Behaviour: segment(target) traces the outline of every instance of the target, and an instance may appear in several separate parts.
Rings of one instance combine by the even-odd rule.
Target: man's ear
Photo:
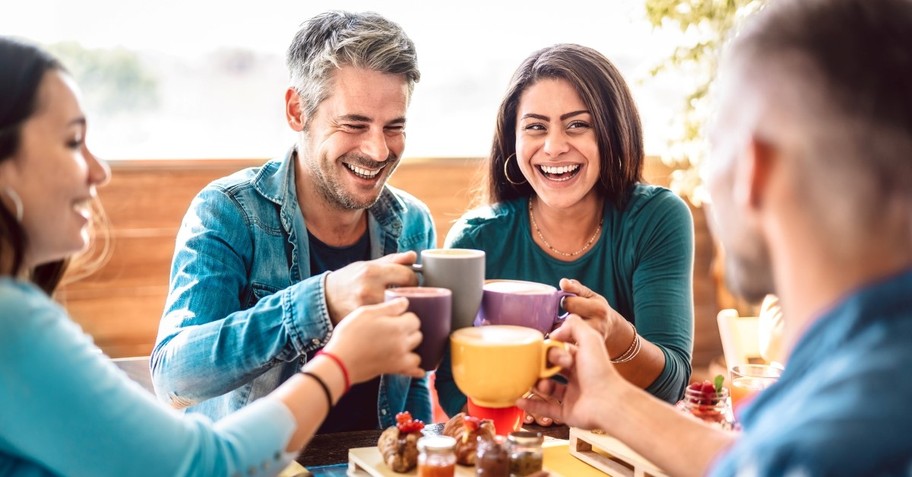
[[[285,106],[286,120],[292,130],[299,132],[303,131],[306,122],[303,116],[302,100],[299,94],[295,88],[290,87],[286,90],[285,97]]]
[[[768,191],[771,175],[776,164],[775,146],[761,138],[753,135],[745,146],[741,163],[736,171],[734,197],[739,205],[755,210],[762,207],[764,199]]]

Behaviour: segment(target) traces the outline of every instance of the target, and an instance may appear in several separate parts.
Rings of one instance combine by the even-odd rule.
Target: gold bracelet
[[[639,336],[633,323],[628,322],[634,331],[634,337],[632,342],[625,352],[616,358],[611,360],[611,363],[616,364],[626,363],[632,360],[637,356],[641,349],[641,341]]]

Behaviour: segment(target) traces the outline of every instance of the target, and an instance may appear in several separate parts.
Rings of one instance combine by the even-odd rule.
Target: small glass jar
[[[508,445],[504,436],[497,435],[492,439],[485,439],[480,436],[477,439],[477,448],[475,473],[476,477],[510,477],[510,455],[508,451]]]
[[[688,388],[686,388],[684,398],[676,404],[677,409],[690,414],[697,418],[726,430],[732,430],[734,422],[729,395],[729,389],[724,387],[713,395],[706,395],[702,391]]]
[[[455,473],[456,458],[455,453],[456,440],[452,437],[440,435],[430,435],[418,439],[417,446],[419,451],[418,464],[418,477],[453,477]]]
[[[543,452],[542,448],[543,438],[541,433],[537,432],[520,431],[510,433],[508,437],[510,457],[510,473],[511,477],[522,477],[543,470]]]

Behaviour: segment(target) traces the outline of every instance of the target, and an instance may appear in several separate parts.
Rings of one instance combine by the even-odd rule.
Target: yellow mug
[[[557,374],[562,369],[558,366],[547,367],[547,353],[550,348],[558,347],[565,348],[564,342],[545,340],[541,331],[532,328],[508,325],[492,325],[458,329],[450,335],[452,371],[457,387],[477,405],[492,408],[502,408],[512,406],[516,400],[526,394],[538,380]]]

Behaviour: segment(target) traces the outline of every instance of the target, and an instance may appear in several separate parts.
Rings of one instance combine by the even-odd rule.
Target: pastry
[[[456,447],[455,451],[457,462],[462,465],[472,466],[476,463],[477,440],[479,437],[485,440],[490,440],[494,438],[495,434],[495,429],[492,421],[469,416],[464,413],[459,413],[449,420],[444,426],[443,433],[456,439]]]
[[[424,423],[420,420],[415,419],[407,412],[403,412],[396,415],[397,424],[386,429],[381,435],[378,441],[378,448],[383,458],[384,463],[394,471],[400,473],[406,473],[417,466],[418,454],[417,442],[421,435],[421,431],[424,427]]]

